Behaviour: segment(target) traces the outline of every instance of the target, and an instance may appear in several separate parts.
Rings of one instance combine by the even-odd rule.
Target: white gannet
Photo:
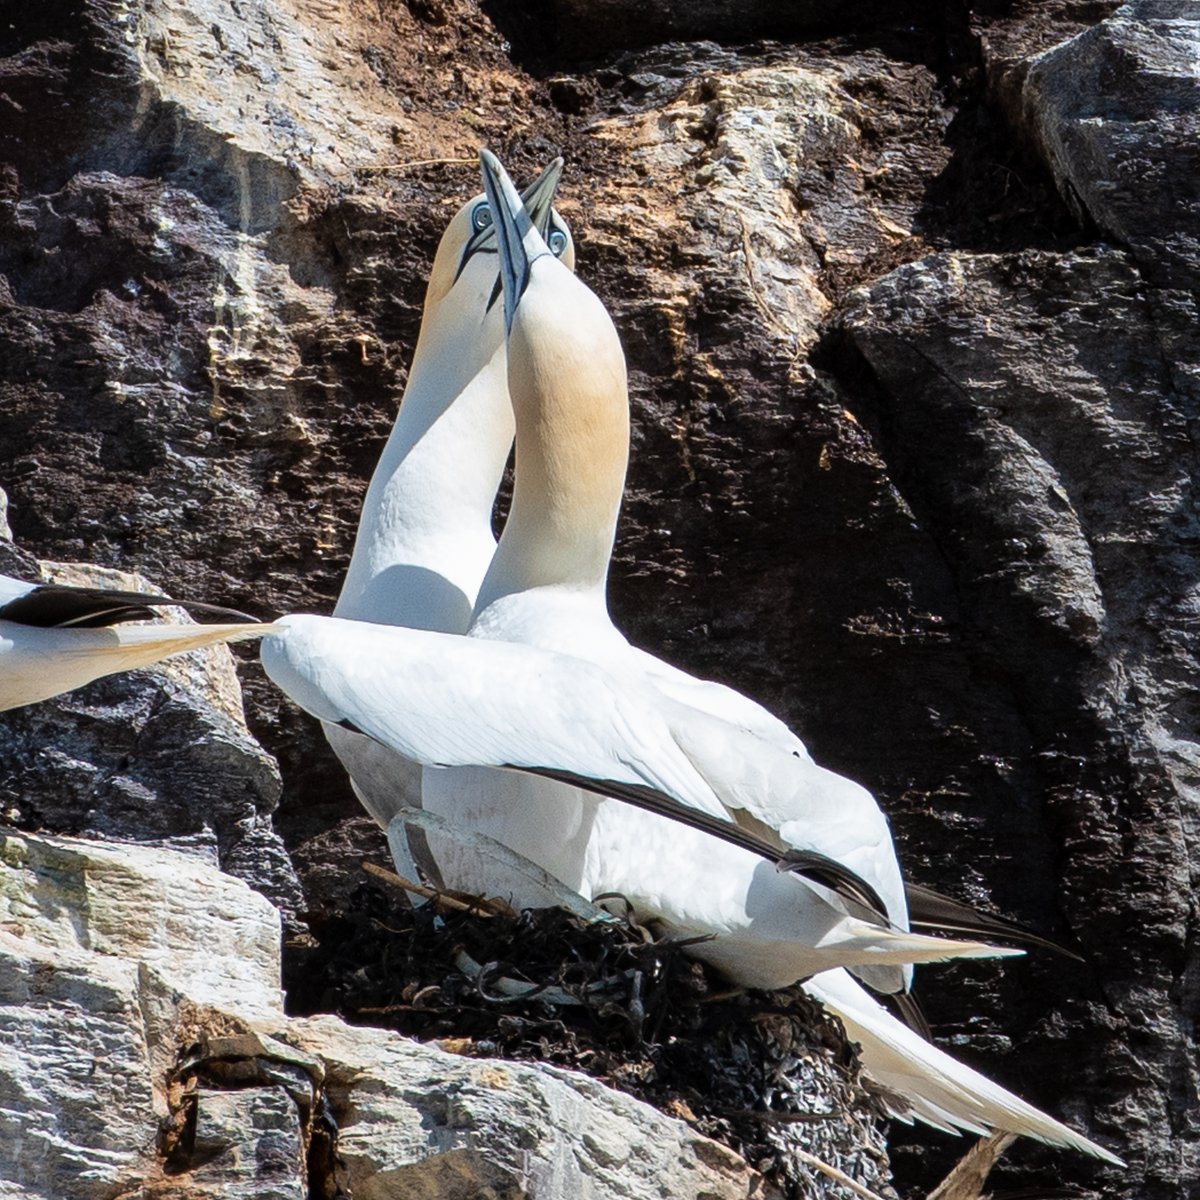
[[[479,586],[496,548],[490,518],[513,438],[513,417],[507,394],[503,323],[494,232],[487,200],[481,193],[459,208],[440,239],[427,287],[420,333],[397,419],[372,477],[362,509],[351,561],[335,610],[338,617],[451,633],[466,632]],[[420,804],[420,770],[374,740],[326,722],[325,735],[350,776],[354,790],[369,813],[384,827],[400,806]],[[557,257],[572,267],[575,254],[568,226],[551,207],[563,163],[556,158],[522,196]]]
[[[739,914],[744,926],[766,930],[770,950],[787,956],[785,968],[771,967],[756,944],[743,942],[741,976],[797,979],[837,966],[898,971],[907,963],[962,957],[996,957],[1023,952],[912,933],[891,923],[873,882],[818,850],[783,851],[736,824],[706,776],[706,749],[676,735],[684,707],[633,679],[619,679],[587,660],[519,644],[304,614],[281,617],[261,644],[261,659],[269,677],[301,707],[320,719],[375,739],[410,761],[433,767],[475,766],[504,767],[570,781],[567,798],[584,788],[673,818],[655,824],[655,847],[686,838],[694,852],[676,865],[697,880],[670,909],[676,927],[702,933],[732,928],[731,914]]]
[[[208,604],[127,591],[23,581],[0,575],[0,710],[36,703],[111,674],[152,664],[168,656],[217,643],[260,637],[275,629],[237,611]],[[156,618],[155,607],[180,607],[190,612],[225,618],[225,623],[208,625],[186,624],[126,625],[121,622]]]
[[[624,358],[613,323],[595,294],[556,261],[528,217],[498,162],[484,151],[484,176],[499,238],[508,346],[508,383],[516,422],[516,474],[510,515],[481,588],[470,638],[513,642],[588,658],[630,685],[655,688],[675,741],[684,747],[733,818],[782,845],[825,854],[871,884],[895,928],[908,928],[904,888],[886,819],[868,791],[812,762],[801,742],[781,723],[738,693],[690,679],[629,646],[607,615],[606,584],[628,456],[629,416]],[[718,853],[697,834],[548,780],[431,771],[424,780],[424,806],[437,815],[489,835],[587,897],[619,891],[643,918],[656,918],[681,934],[716,933],[695,951],[746,985],[781,988],[805,976],[796,963],[812,959],[793,934],[794,910],[805,902],[790,879],[766,888],[757,865],[742,855],[693,875],[685,868]],[[429,840],[443,877],[455,888],[488,890],[493,881],[475,876],[482,864]],[[885,992],[905,989],[907,970],[891,965],[869,968],[869,980]],[[685,925],[681,916],[694,910],[697,892],[704,892],[711,926]],[[690,694],[715,695],[718,705],[697,706]]]
[[[499,229],[509,345],[509,389],[517,412],[517,472],[512,511],[479,599],[472,635],[568,650],[614,670],[626,685],[633,673],[664,695],[695,707],[684,719],[696,722],[693,746],[708,746],[709,763],[738,773],[738,783],[720,798],[775,844],[820,845],[857,870],[865,865],[852,843],[859,828],[878,882],[881,867],[894,903],[895,881],[880,850],[887,826],[867,792],[813,765],[797,738],[770,714],[736,692],[692,678],[629,646],[608,620],[604,589],[627,455],[627,398],[624,393],[623,357],[606,313],[580,282],[555,269],[499,163],[484,152],[484,179]],[[679,852],[689,835],[676,832],[674,844],[652,840],[653,820],[581,795],[569,798],[552,783],[497,772],[427,772],[426,805],[432,812],[467,821],[583,892],[619,891],[645,914],[689,891],[714,887],[716,871]],[[981,1132],[992,1127],[1064,1144],[1118,1163],[1108,1152],[946,1055],[881,1008],[854,980],[841,970],[820,974],[807,987],[837,1014],[861,1045],[867,1073],[903,1100],[896,1115],[914,1115],[938,1127]],[[695,950],[743,982],[765,984],[756,970],[749,973],[718,939]],[[443,845],[454,887],[504,883],[471,877],[481,867]],[[936,908],[944,898],[917,890],[925,908]],[[894,921],[903,921],[902,904],[888,903]],[[832,824],[825,842],[812,826]],[[613,853],[636,859],[611,866]],[[869,978],[895,983],[876,968]],[[959,907],[970,927],[978,918]],[[626,837],[614,836],[611,826],[623,826]],[[722,733],[716,714],[731,726]]]

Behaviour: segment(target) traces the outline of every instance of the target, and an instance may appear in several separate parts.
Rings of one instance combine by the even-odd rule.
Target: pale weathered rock
[[[253,1200],[307,1200],[309,1193],[303,1132],[299,1124],[296,1103],[282,1087],[265,1088],[245,1088],[234,1091],[198,1091],[195,1096],[194,1154],[201,1161],[188,1172],[187,1195],[206,1195]]]
[[[303,1200],[311,1185],[332,1189],[336,1180],[359,1199],[463,1196],[632,1198],[689,1195],[767,1198],[778,1194],[736,1154],[640,1101],[574,1072],[546,1066],[461,1057],[381,1030],[351,1028],[332,1017],[287,1022],[279,1009],[277,920],[269,905],[248,888],[187,855],[151,848],[5,834],[0,846],[0,1193],[52,1200],[94,1200],[121,1195],[170,1200],[208,1196]],[[878,1160],[861,1166],[875,1182]]]
[[[0,832],[0,1140],[0,1193],[59,1200],[98,1200],[129,1192],[161,1175],[160,1128],[173,1111],[170,1077],[183,1050],[208,1030],[245,1029],[245,1022],[281,1022],[278,913],[263,897],[195,856],[160,849],[46,837]],[[258,1180],[279,1171],[264,1165],[264,1145],[272,1141],[291,1165],[292,1190],[277,1195],[304,1196],[300,1109],[284,1090],[290,1110],[272,1098],[244,1103],[239,1137]],[[222,1125],[216,1100],[205,1108],[205,1131]],[[221,1189],[238,1173],[224,1172]]]
[[[61,1200],[100,1200],[117,1194],[153,1162],[158,1123],[150,1061],[142,1023],[139,971],[136,961],[93,953],[73,946],[51,946],[11,932],[14,925],[8,913],[0,926],[0,1195]]]
[[[43,946],[86,950],[130,960],[152,970],[195,1002],[239,1012],[246,1017],[266,1018],[283,1011],[279,982],[279,916],[273,905],[254,891],[195,856],[144,846],[82,841],[6,831],[0,834],[0,920],[8,928],[23,928]]]
[[[349,1027],[330,1017],[293,1022],[288,1038],[326,1063],[330,1101],[339,1119],[338,1154],[345,1165],[346,1181],[356,1200],[450,1200],[485,1195],[512,1200],[577,1196],[584,1200],[677,1196],[768,1197],[776,1194],[736,1155],[644,1104],[578,1074],[549,1067],[464,1058],[376,1030]]]

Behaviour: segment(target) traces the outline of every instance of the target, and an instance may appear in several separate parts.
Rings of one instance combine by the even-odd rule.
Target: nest
[[[850,1194],[825,1180],[814,1190],[814,1176],[792,1151],[807,1151],[874,1191],[889,1192],[882,1110],[860,1083],[857,1061],[840,1027],[798,988],[776,993],[735,992],[713,971],[686,956],[687,944],[657,937],[627,920],[589,921],[555,908],[492,915],[411,905],[401,890],[367,879],[351,895],[343,912],[308,917],[315,943],[289,953],[286,983],[292,1013],[336,1012],[349,1022],[388,1028],[465,1055],[543,1062],[575,1069],[646,1101],[736,1151],[788,1197]]]

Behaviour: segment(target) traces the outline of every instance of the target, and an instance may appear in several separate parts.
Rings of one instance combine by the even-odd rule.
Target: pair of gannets
[[[555,227],[563,263],[545,240],[552,184],[545,184],[529,214],[495,158],[483,152],[486,191],[457,214],[439,245],[412,377],[389,449],[372,482],[339,612],[360,620],[292,616],[262,647],[271,678],[330,727],[366,805],[382,823],[413,798],[416,773],[398,762],[525,768],[550,779],[494,770],[424,772],[423,801],[432,811],[489,834],[587,896],[614,890],[674,931],[717,934],[699,951],[741,983],[772,987],[811,975],[807,989],[842,1018],[871,1076],[900,1099],[895,1113],[951,1130],[1006,1130],[1077,1148],[1115,1163],[1114,1156],[943,1053],[880,1008],[841,967],[850,966],[883,991],[904,988],[911,962],[995,953],[977,943],[936,941],[907,931],[905,896],[885,820],[866,791],[814,765],[798,739],[768,712],[734,691],[688,676],[629,646],[609,622],[603,592],[626,464],[628,411],[623,355],[606,311],[570,271],[570,234]],[[490,533],[491,506],[511,437],[510,394],[518,439],[514,504],[497,550]],[[514,879],[495,878],[452,845],[438,847],[442,872],[454,886],[510,893]],[[679,817],[681,810],[734,846],[593,796],[610,793]],[[504,298],[504,326],[493,306],[497,250]],[[390,584],[420,585],[411,601]]]

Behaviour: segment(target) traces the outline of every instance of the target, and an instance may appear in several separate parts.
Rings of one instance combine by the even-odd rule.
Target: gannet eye
[[[549,248],[556,257],[560,257],[565,252],[568,240],[566,235],[563,231],[555,229],[550,231],[547,240]]]
[[[488,203],[480,203],[472,210],[471,217],[472,229],[476,232],[480,232],[490,227],[493,219]]]

